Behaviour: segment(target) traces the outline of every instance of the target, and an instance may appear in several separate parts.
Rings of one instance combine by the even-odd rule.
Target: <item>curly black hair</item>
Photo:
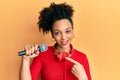
[[[74,13],[73,7],[65,3],[57,4],[53,3],[55,2],[51,3],[52,4],[48,7],[45,7],[41,12],[40,10],[39,22],[38,20],[39,31],[41,31],[42,30],[44,35],[45,32],[47,34],[50,30],[52,33],[52,29],[53,23],[57,20],[63,19],[67,19],[71,22],[72,26],[73,29],[73,22],[71,18],[73,15],[73,11]]]

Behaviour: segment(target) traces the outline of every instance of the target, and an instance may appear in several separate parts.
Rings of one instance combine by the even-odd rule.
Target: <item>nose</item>
[[[61,40],[65,40],[66,38],[66,34],[62,33],[61,38]]]

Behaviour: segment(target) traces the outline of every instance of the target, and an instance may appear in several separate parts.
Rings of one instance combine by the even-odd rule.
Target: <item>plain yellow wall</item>
[[[23,49],[23,47],[27,44],[34,44],[47,43],[48,45],[52,45],[53,43],[51,39],[50,35],[48,35],[42,36],[42,33],[39,33],[39,32],[37,24],[38,20],[38,12],[44,7],[48,6],[53,1],[57,3],[64,2],[66,2],[74,7],[75,11],[73,19],[74,21],[74,27],[75,37],[72,42],[75,48],[85,53],[88,57],[90,65],[91,73],[93,80],[120,80],[120,76],[119,78],[120,72],[120,1],[118,0],[1,0],[0,3],[0,80],[18,80],[19,71],[21,59],[22,58],[18,56],[17,52]]]

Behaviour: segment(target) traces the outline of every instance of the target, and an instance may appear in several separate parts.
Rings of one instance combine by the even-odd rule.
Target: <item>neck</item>
[[[70,51],[70,46],[65,48],[61,47],[58,45],[56,47],[56,52],[62,52],[60,53],[67,52],[69,53]]]

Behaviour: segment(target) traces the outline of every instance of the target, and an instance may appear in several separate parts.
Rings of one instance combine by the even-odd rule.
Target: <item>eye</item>
[[[66,30],[67,35],[69,33],[71,33],[71,30]]]
[[[55,36],[62,34],[58,31],[56,31],[55,30],[54,35],[57,35]]]

